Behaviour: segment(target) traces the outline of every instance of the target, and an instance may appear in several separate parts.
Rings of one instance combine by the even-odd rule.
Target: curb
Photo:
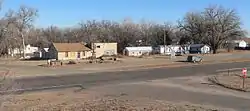
[[[208,80],[208,81],[212,82],[212,83],[225,88],[238,91],[243,92],[250,92],[250,91],[240,88],[235,88],[230,86],[226,84],[224,84],[218,81],[216,77],[214,75],[213,78],[209,77]]]

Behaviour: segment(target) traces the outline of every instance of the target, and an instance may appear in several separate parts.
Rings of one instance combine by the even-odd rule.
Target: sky
[[[192,11],[201,11],[210,5],[221,5],[228,8],[236,9],[240,16],[242,20],[243,26],[246,30],[250,31],[250,20],[247,19],[250,18],[250,0],[4,0],[3,7],[3,11],[7,11],[9,9],[18,9],[20,5],[24,5],[32,7],[38,9],[39,13],[39,18],[35,21],[35,25],[39,27],[47,27],[51,25],[55,25],[61,27],[68,27],[77,25],[80,21],[93,20],[91,19],[100,20],[112,20],[120,22],[126,18],[130,18],[134,21],[140,21],[143,19],[149,21],[153,21],[159,23],[165,22],[169,22],[176,23],[176,21],[182,19],[187,12]]]

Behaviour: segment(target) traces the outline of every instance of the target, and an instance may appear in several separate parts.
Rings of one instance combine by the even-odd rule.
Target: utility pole
[[[165,29],[163,30],[164,32],[164,54],[166,54],[166,38]]]
[[[95,51],[96,47],[95,43],[92,42],[91,44],[92,48],[92,55],[91,60],[92,58],[92,64],[96,59],[96,55]]]

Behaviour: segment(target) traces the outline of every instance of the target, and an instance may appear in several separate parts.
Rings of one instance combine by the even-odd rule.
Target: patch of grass
[[[250,78],[245,78],[245,84],[243,88],[243,78],[241,76],[234,74],[229,75],[223,74],[219,75],[217,75],[215,76],[209,77],[209,81],[210,81],[216,84],[226,88],[239,91],[250,92]]]

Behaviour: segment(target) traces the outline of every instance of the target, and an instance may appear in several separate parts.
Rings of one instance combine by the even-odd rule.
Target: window
[[[114,50],[105,50],[104,53],[106,55],[114,55],[114,53],[115,55]]]
[[[70,52],[65,52],[65,57],[68,57],[68,53]]]
[[[84,57],[86,52],[85,53],[85,50],[82,54]]]
[[[97,48],[100,48],[100,45],[98,45]]]
[[[81,58],[81,53],[79,52],[77,52],[77,58]]]
[[[109,51],[104,51],[104,55],[110,55]]]

